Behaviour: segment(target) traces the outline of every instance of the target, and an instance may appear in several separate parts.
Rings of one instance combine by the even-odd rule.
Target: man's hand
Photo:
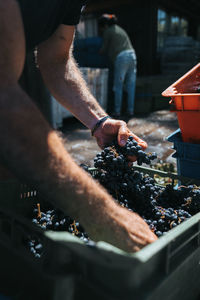
[[[144,151],[147,147],[147,143],[141,139],[129,130],[126,123],[124,121],[112,119],[107,119],[94,133],[94,137],[95,137],[100,148],[103,149],[106,145],[110,143],[116,138],[117,138],[118,142],[119,145],[123,147],[126,143],[129,136],[133,136],[133,137],[138,143],[142,148]],[[137,159],[134,157],[129,157],[130,162],[131,161],[135,161]]]
[[[107,213],[112,216],[109,220],[109,224],[105,224],[106,217],[101,218],[102,223],[96,228],[96,232],[92,232],[95,227],[91,226],[90,227],[88,232],[91,238],[95,240],[102,240],[112,244],[113,245],[128,252],[134,252],[138,251],[147,245],[157,240],[156,235],[150,230],[148,226],[139,215],[136,214],[129,211],[125,208],[120,207],[114,210]]]

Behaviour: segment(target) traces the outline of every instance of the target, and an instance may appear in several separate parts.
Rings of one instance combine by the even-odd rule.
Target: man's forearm
[[[1,107],[0,114],[0,138],[3,142],[0,151],[1,162],[6,166],[23,181],[27,181],[36,185],[54,205],[61,209],[66,213],[79,220],[89,232],[92,225],[94,230],[96,225],[99,231],[103,222],[102,218],[104,217],[105,224],[112,221],[111,215],[115,213],[116,204],[108,194],[84,171],[75,163],[65,149],[61,140],[56,133],[50,127],[28,96],[23,92],[19,86],[15,86],[5,90],[0,90],[0,103]],[[109,211],[109,217],[106,216]],[[96,224],[93,224],[94,220]]]
[[[72,56],[67,60],[63,61],[60,63],[45,63],[41,60],[40,66],[41,72],[43,76],[45,82],[50,91],[54,97],[74,115],[84,124],[90,129],[92,129],[99,119],[107,115],[107,114],[100,106],[89,90]]]

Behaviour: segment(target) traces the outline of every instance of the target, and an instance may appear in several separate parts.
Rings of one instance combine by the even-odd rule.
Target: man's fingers
[[[118,144],[123,147],[123,145],[124,147],[128,139],[129,135],[129,130],[127,130],[127,126],[124,124],[125,125],[121,125],[119,128],[118,135]]]
[[[141,139],[136,135],[132,133],[131,132],[131,136],[133,136],[133,137],[137,142],[143,149],[144,151],[146,149],[148,145],[147,144],[144,140]]]
[[[147,144],[144,140],[140,139],[138,136],[133,133],[128,129],[126,124],[120,124],[118,134],[118,144],[123,147],[123,145],[124,147],[126,143],[128,139],[128,138],[130,135],[133,136],[133,137],[142,148],[144,150],[146,149],[148,145]],[[136,158],[132,158],[133,162],[135,159]]]

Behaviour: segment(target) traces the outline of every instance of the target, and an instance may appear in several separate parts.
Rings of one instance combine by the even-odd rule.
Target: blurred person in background
[[[1,145],[0,150],[0,163],[11,171],[20,181],[32,184],[37,187],[54,206],[60,209],[66,214],[79,221],[94,241],[103,240],[129,252],[137,251],[157,239],[139,215],[119,206],[109,194],[103,188],[75,163],[65,148],[62,140],[45,119],[31,97],[27,94],[19,84],[19,80],[24,68],[26,53],[37,47],[37,63],[44,82],[51,94],[90,130],[101,149],[116,138],[121,146],[125,145],[128,138],[131,134],[143,148],[147,147],[146,143],[130,131],[124,121],[111,119],[98,103],[89,91],[80,73],[72,55],[72,51],[75,28],[79,20],[84,1],[80,0],[36,0],[32,1],[18,0],[0,0],[0,132]]]
[[[137,62],[136,54],[126,31],[120,27],[117,23],[118,22],[117,17],[113,14],[104,14],[98,19],[99,30],[103,37],[103,44],[100,50],[100,54],[107,54],[112,63],[114,67],[114,81],[113,85],[114,97],[114,110],[113,117],[119,117],[121,113],[123,93],[123,89],[125,89],[128,95],[127,102],[127,113],[129,117],[134,116],[134,110],[135,90],[136,84]]]

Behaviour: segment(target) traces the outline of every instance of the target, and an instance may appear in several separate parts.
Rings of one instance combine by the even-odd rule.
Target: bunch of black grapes
[[[87,244],[91,244],[92,242],[89,238],[83,227],[77,222],[70,217],[63,214],[63,212],[57,209],[52,208],[50,209],[48,204],[45,204],[42,212],[40,208],[40,203],[37,203],[37,206],[33,208],[32,217],[32,222],[44,230],[62,231],[66,231],[78,237],[84,242]],[[27,244],[31,252],[36,258],[40,258],[44,250],[42,243],[38,237],[31,235],[28,238]]]
[[[123,174],[114,174],[108,171],[100,170],[96,173],[95,177],[107,190],[120,205],[130,210],[139,214],[146,222],[154,233],[159,237],[185,220],[191,217],[191,215],[197,212],[197,210],[191,213],[191,209],[194,205],[197,208],[200,204],[200,192],[199,195],[199,199],[191,206],[192,201],[187,203],[187,198],[179,198],[179,205],[173,205],[173,202],[180,194],[179,190],[176,190],[170,185],[165,188],[157,185],[152,177],[143,174],[130,168]],[[172,196],[172,192],[168,194],[169,189],[174,191]]]
[[[127,141],[126,145],[124,147],[120,147],[117,142],[116,140],[104,149],[101,153],[97,154],[96,158],[94,160],[94,167],[101,168],[104,164],[106,168],[107,167],[111,166],[112,168],[117,169],[122,167],[126,168],[129,162],[128,160],[128,156],[136,156],[138,165],[142,165],[144,163],[150,165],[151,161],[157,158],[157,154],[155,152],[151,153],[145,153],[142,149],[142,148],[132,136],[130,136]]]
[[[171,184],[166,186],[166,187],[157,199],[157,202],[164,207],[166,207],[170,205],[174,207],[175,209],[180,210],[186,210],[190,215],[194,215],[200,212],[200,188],[194,185],[183,186],[179,186],[178,189],[174,189]]]
[[[135,171],[131,166],[127,156],[136,156],[139,164],[143,162],[147,164],[157,157],[155,153],[150,154],[146,154],[132,137],[129,137],[128,141],[125,147],[121,147],[115,142],[109,146],[105,147],[101,153],[97,154],[94,160],[94,167],[98,169],[94,176],[97,181],[106,188],[106,189],[120,205],[130,210],[139,214],[145,221],[153,232],[159,237],[200,211],[200,191],[196,186],[180,187],[176,189],[170,184],[165,187],[158,186],[152,177],[139,171]],[[85,165],[84,167],[85,171],[89,170]]]
[[[155,153],[146,154],[132,137],[129,137],[127,143],[124,147],[120,147],[116,141],[102,150],[94,159],[95,172],[91,174],[90,167],[85,164],[80,165],[84,170],[90,173],[93,178],[99,182],[112,196],[119,205],[139,214],[149,226],[150,229],[159,237],[165,234],[170,230],[200,211],[200,189],[194,185],[180,186],[177,190],[170,184],[165,187],[157,185],[154,179],[148,175],[138,171],[134,170],[128,159],[128,156],[136,156],[139,166],[143,163],[150,164],[152,160],[157,157]],[[40,204],[36,204],[38,205],[33,209],[32,222],[39,226],[44,230],[67,231],[83,240],[88,245],[95,245],[83,228],[79,223],[68,216],[64,215],[61,211],[54,208],[47,204],[40,211]],[[44,250],[42,243],[36,236],[30,236],[28,240],[28,246],[35,257],[41,257]]]
[[[38,236],[33,234],[30,234],[27,238],[25,242],[26,247],[28,247],[29,251],[32,253],[35,258],[41,258],[42,254],[43,256],[44,250],[43,244]]]

